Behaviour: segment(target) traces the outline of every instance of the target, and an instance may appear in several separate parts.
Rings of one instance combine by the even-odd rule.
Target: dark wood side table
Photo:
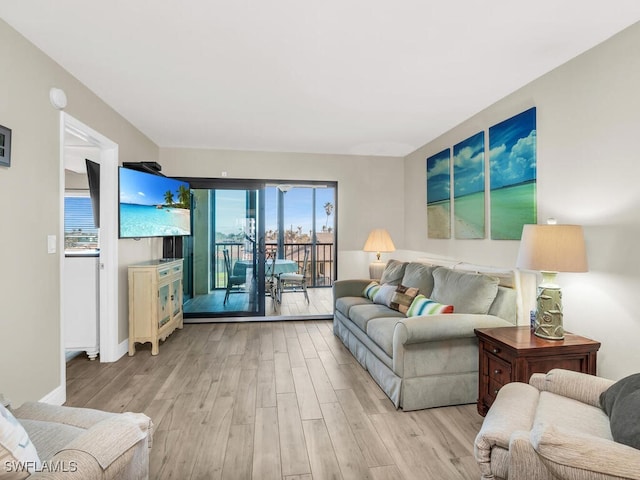
[[[477,408],[480,415],[485,416],[496,397],[498,390],[505,384],[516,381],[527,383],[532,373],[545,373],[554,368],[560,368],[595,375],[596,369],[597,352],[601,344],[593,340],[566,332],[564,340],[547,340],[534,335],[528,326],[508,327],[474,329],[479,341],[479,391]]]

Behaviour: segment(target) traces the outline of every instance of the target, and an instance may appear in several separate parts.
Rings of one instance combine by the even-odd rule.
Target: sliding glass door
[[[331,316],[332,310],[331,287],[336,276],[336,229],[337,203],[335,183],[299,182],[288,184],[283,182],[233,179],[211,179],[183,178],[191,184],[192,200],[192,236],[184,238],[183,248],[184,264],[184,311],[186,322],[215,317],[278,316]],[[266,285],[268,268],[272,268],[277,281],[281,273],[305,273],[304,289],[283,290],[275,303]]]
[[[216,185],[212,188],[198,188],[198,182],[191,181],[193,204],[193,235],[187,239],[185,250],[185,262],[192,278],[190,284],[191,292],[185,292],[186,299],[184,306],[185,317],[236,316],[264,315],[264,284],[265,272],[264,251],[259,240],[264,237],[264,190],[261,185],[248,185],[244,188],[237,185]]]

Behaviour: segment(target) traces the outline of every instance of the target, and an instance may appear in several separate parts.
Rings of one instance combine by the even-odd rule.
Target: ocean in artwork
[[[537,222],[536,199],[536,181],[529,181],[524,183],[505,187],[498,189],[492,190],[491,195],[492,208],[491,235],[493,239],[507,239],[520,238],[524,224],[534,224]]]
[[[163,207],[123,203],[120,206],[120,237],[140,237],[161,236],[188,235],[190,232],[190,212],[188,209]]]
[[[453,210],[455,239],[481,239],[485,237],[485,182],[484,153],[485,147],[484,130],[455,145],[453,151],[454,205]]]
[[[473,239],[484,238],[485,226],[485,192],[481,191],[455,198],[454,223],[454,229],[456,238],[463,239]]]

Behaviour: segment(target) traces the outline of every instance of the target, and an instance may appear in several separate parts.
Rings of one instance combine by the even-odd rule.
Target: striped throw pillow
[[[454,305],[446,305],[438,303],[420,294],[416,296],[406,314],[407,317],[426,315],[453,313],[454,309]]]
[[[372,282],[366,286],[363,292],[363,296],[373,301],[375,295],[378,291],[380,289],[380,285],[378,282],[374,281]]]

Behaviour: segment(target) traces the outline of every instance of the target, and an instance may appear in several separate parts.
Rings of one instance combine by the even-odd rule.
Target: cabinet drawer
[[[506,362],[495,356],[487,353],[488,367],[488,371],[487,373],[490,378],[503,385],[511,381],[511,364]]]
[[[489,353],[496,357],[509,362],[509,358],[506,352],[499,346],[488,342],[484,342],[484,348],[485,352]]]
[[[172,273],[172,269],[168,267],[166,267],[157,270],[158,274],[158,278],[161,279],[167,277]]]
[[[489,379],[488,388],[488,394],[491,399],[491,401],[495,400],[496,397],[498,392],[504,385],[491,378]]]

